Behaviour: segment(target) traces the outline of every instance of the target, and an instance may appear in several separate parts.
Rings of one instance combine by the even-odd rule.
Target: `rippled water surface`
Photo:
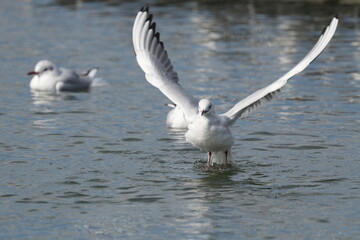
[[[212,97],[220,114],[244,97],[278,78],[300,60],[316,41],[322,29],[336,12],[340,15],[339,28],[328,48],[305,72],[292,79],[275,100],[263,106],[237,122],[233,129],[236,142],[232,150],[237,164],[230,168],[205,169],[206,153],[194,148],[184,140],[183,131],[173,131],[164,127],[168,100],[146,82],[134,56],[131,41],[131,27],[137,11],[144,3],[134,1],[96,1],[6,0],[0,2],[0,125],[0,239],[358,239],[360,232],[360,156],[360,51],[359,5],[291,4],[268,1],[252,1],[248,3],[204,1],[148,1],[170,56],[185,88],[198,97]],[[40,59],[50,59],[60,66],[68,67],[83,71],[97,65],[103,84],[86,93],[51,95],[32,93],[28,86],[30,79],[26,75]]]

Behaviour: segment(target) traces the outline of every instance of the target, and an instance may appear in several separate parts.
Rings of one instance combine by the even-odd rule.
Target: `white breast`
[[[223,125],[219,118],[216,116],[206,117],[202,116],[198,116],[188,127],[188,132],[185,134],[186,140],[193,144],[195,146],[209,152],[213,152],[224,151],[228,149],[233,145],[234,141],[233,137],[229,128]]]
[[[30,88],[37,91],[55,91],[55,88],[56,80],[50,77],[44,76],[38,77],[40,76],[34,76],[31,81],[30,84]]]

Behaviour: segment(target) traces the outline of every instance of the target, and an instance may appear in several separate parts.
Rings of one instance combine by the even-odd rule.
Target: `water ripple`
[[[269,145],[268,148],[283,149],[300,150],[315,150],[322,149],[326,149],[329,147],[323,146],[313,145],[309,145],[293,146],[295,144],[280,144],[276,145]]]
[[[85,197],[89,197],[89,195],[77,192],[74,192],[70,191],[68,192],[64,192],[64,194],[57,197],[62,198],[76,198]]]

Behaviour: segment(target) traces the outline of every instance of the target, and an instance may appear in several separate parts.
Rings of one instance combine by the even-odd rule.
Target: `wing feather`
[[[159,89],[162,93],[178,106],[184,113],[188,119],[190,119],[197,114],[197,100],[192,96],[185,92],[179,83],[178,75],[175,71],[162,42],[160,40],[160,34],[156,30],[156,23],[152,23],[152,14],[149,15],[148,8],[142,8],[138,13],[135,20],[133,28],[133,44],[138,64],[145,73],[145,76],[148,82]]]
[[[270,101],[273,97],[287,82],[291,78],[302,71],[312,62],[318,57],[328,44],[332,38],[334,34],[337,27],[338,22],[338,18],[336,15],[331,21],[329,25],[324,29],[320,36],[318,41],[310,51],[298,64],[285,74],[277,80],[268,86],[257,91],[239,102],[233,107],[228,111],[222,115],[226,116],[229,120],[229,124],[232,124],[240,117],[245,113],[248,112],[257,107],[264,101]]]

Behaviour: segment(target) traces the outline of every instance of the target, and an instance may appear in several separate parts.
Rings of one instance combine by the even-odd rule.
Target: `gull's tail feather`
[[[90,78],[91,79],[95,78],[96,75],[99,69],[100,68],[97,67],[90,69],[85,73],[81,75],[86,76]]]
[[[90,81],[90,86],[93,87],[104,86],[108,84],[108,83],[101,78],[97,77],[96,76],[96,75],[99,70],[99,68],[97,67],[90,69],[85,73],[81,75],[84,76],[85,76],[88,81]]]

